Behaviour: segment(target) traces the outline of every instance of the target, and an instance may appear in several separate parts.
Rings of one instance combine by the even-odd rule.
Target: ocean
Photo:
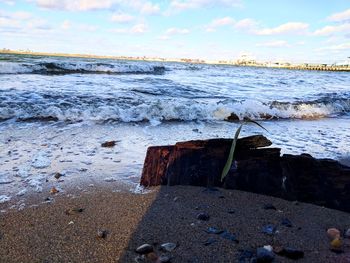
[[[264,134],[273,142],[273,146],[282,148],[282,153],[300,154],[308,153],[318,158],[330,158],[348,161],[350,154],[350,73],[344,72],[301,71],[271,68],[242,67],[227,65],[215,65],[77,58],[1,54],[0,59],[0,204],[14,199],[19,200],[16,207],[23,207],[25,197],[48,191],[53,185],[62,192],[69,187],[88,188],[103,184],[123,184],[131,190],[136,192],[140,177],[147,146],[173,144],[177,141],[223,137],[232,138],[240,123],[226,121],[231,116],[256,120],[266,128],[267,132],[254,125],[245,125],[241,136]],[[101,148],[101,142],[116,140],[116,146],[112,148]],[[54,178],[55,172],[64,175],[58,180]]]

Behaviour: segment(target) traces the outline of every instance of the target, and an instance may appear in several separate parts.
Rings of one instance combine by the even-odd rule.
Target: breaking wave
[[[315,119],[327,117],[333,117],[350,114],[350,98],[325,98],[312,101],[282,102],[277,101],[265,102],[254,100],[247,100],[237,101],[230,99],[223,100],[213,99],[200,99],[194,100],[183,98],[167,98],[149,99],[131,94],[130,97],[105,97],[81,95],[53,94],[43,94],[24,92],[14,94],[10,92],[0,92],[0,120],[33,121],[65,121],[76,122],[85,121],[104,122],[108,121],[131,122],[154,121],[158,122],[169,121],[209,121],[242,120],[246,118],[258,120],[291,119]]]
[[[158,65],[154,65],[146,63],[120,63],[116,64],[102,63],[97,63],[82,62],[78,63],[60,62],[41,62],[34,64],[26,63],[4,62],[0,62],[0,74],[38,74],[49,75],[72,74],[163,74],[166,70],[164,66]]]

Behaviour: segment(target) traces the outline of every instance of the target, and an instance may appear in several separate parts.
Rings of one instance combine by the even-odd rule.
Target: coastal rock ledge
[[[220,179],[233,139],[214,139],[179,142],[171,146],[153,146],[148,148],[144,164],[140,185],[146,186],[169,185],[186,185],[212,187],[220,187],[240,190],[282,198],[288,200],[305,202],[340,210],[350,213],[350,167],[345,166],[332,159],[317,159],[308,154],[295,155],[285,154],[281,157],[280,148],[265,148],[273,143],[261,134],[238,139],[234,157],[234,164],[223,182]]]

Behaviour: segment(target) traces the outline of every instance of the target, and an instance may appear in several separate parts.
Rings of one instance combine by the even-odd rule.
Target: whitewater
[[[232,137],[240,122],[247,118],[257,120],[267,129],[268,133],[254,126],[248,125],[244,127],[242,136],[262,133],[272,141],[274,146],[281,147],[283,153],[299,154],[306,152],[318,158],[348,159],[350,155],[350,74],[346,72],[303,71],[280,69],[164,62],[131,61],[104,59],[18,55],[0,55],[0,203],[7,203],[17,199],[14,208],[24,207],[21,199],[36,193],[46,192],[54,185],[64,192],[68,187],[93,187],[99,184],[122,183],[134,190],[138,183],[147,146],[171,144],[181,140],[203,139],[221,137]],[[117,140],[115,148],[102,148],[101,143],[109,140]],[[63,174],[59,186],[54,176],[57,172]]]

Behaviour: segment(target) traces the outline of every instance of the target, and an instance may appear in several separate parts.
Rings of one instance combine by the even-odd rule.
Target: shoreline
[[[6,51],[0,50],[0,54],[26,55],[37,56],[65,57],[78,58],[105,59],[135,61],[160,62],[172,62],[188,64],[220,65],[231,66],[243,67],[264,68],[296,70],[319,71],[327,71],[346,72],[350,72],[350,66],[336,66],[324,64],[314,63],[309,63],[295,64],[287,63],[283,64],[277,63],[272,64],[258,63],[251,63],[250,61],[242,63],[231,62],[227,61],[207,61],[199,59],[172,58],[155,58],[141,57],[119,56],[80,54],[57,53],[43,52],[19,51],[14,51],[10,50]]]
[[[349,222],[350,214],[309,204],[292,202],[267,196],[233,190],[218,189],[214,190],[201,187],[174,186],[172,187],[156,187],[146,194],[136,194],[125,192],[116,192],[104,187],[97,187],[86,192],[77,193],[73,196],[55,194],[53,202],[45,203],[32,207],[27,207],[20,211],[11,211],[0,215],[0,259],[8,262],[133,262],[138,255],[134,249],[145,243],[152,244],[157,255],[165,254],[171,258],[171,262],[237,262],[243,250],[254,250],[265,245],[278,246],[289,246],[303,251],[306,255],[297,262],[340,262],[346,256],[350,255],[350,239],[344,239],[343,254],[331,252],[326,232],[328,228],[335,227],[343,231],[350,227]],[[224,230],[235,235],[237,242],[223,238],[218,235],[206,233],[209,226]],[[159,244],[170,242],[177,244],[175,251],[165,253],[159,251]],[[272,235],[264,234],[261,229],[268,224],[275,224],[277,231]],[[208,221],[197,220],[197,214],[203,212],[211,215]],[[276,262],[296,262],[287,258],[275,255]],[[286,217],[293,225],[288,228],[280,223]],[[101,229],[107,233],[105,238],[98,238],[98,233]],[[272,204],[276,209],[263,209],[268,204]],[[215,241],[208,245],[204,245],[210,238]],[[83,209],[80,213],[73,209]],[[141,262],[155,262],[146,260]]]

